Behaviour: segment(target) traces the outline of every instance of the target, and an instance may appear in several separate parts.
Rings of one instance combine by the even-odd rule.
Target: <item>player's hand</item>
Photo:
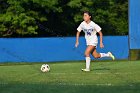
[[[76,42],[75,45],[75,47],[78,47],[79,43],[80,42]]]
[[[103,43],[100,43],[100,48],[104,48],[104,47]]]

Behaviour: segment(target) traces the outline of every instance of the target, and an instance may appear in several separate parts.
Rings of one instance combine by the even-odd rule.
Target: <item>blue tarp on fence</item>
[[[129,36],[130,42],[130,49],[140,49],[140,0],[130,0],[129,5],[129,31],[130,29],[129,34],[130,38]]]
[[[64,38],[0,38],[0,62],[48,62],[61,61],[80,60],[84,60],[84,53],[86,46],[84,37],[80,37],[80,44],[78,48],[74,48],[75,42],[75,37],[68,37]],[[117,59],[127,59],[128,57],[128,37],[126,36],[105,36],[104,38],[104,42],[105,48],[103,49],[97,48],[98,52],[106,52],[111,51],[115,55]]]

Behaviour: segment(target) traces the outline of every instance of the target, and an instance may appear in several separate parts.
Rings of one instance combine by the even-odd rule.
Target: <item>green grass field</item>
[[[43,73],[40,71],[40,67],[43,63],[35,63],[31,64],[27,63],[20,64],[22,63],[10,63],[0,64],[0,93],[140,93],[140,61],[116,61],[112,62],[92,62],[91,65],[91,72],[82,72],[81,69],[85,67],[85,63],[83,62],[73,62],[53,63],[46,63],[50,65],[51,69],[52,70],[48,73]]]

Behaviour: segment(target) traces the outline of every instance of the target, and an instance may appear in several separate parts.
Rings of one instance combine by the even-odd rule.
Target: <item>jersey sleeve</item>
[[[77,29],[78,32],[81,32],[82,30],[82,22]]]
[[[95,24],[94,29],[98,32],[102,31],[101,30],[101,27],[99,25]]]

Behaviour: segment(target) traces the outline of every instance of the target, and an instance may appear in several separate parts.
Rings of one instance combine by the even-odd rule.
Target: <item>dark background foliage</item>
[[[83,19],[82,20],[82,15],[83,11],[90,11],[92,14],[92,19],[93,21],[101,26],[103,30],[102,30],[104,35],[127,35],[128,33],[128,0],[0,0],[0,37],[41,37],[62,36],[75,36],[77,26],[78,26]]]

